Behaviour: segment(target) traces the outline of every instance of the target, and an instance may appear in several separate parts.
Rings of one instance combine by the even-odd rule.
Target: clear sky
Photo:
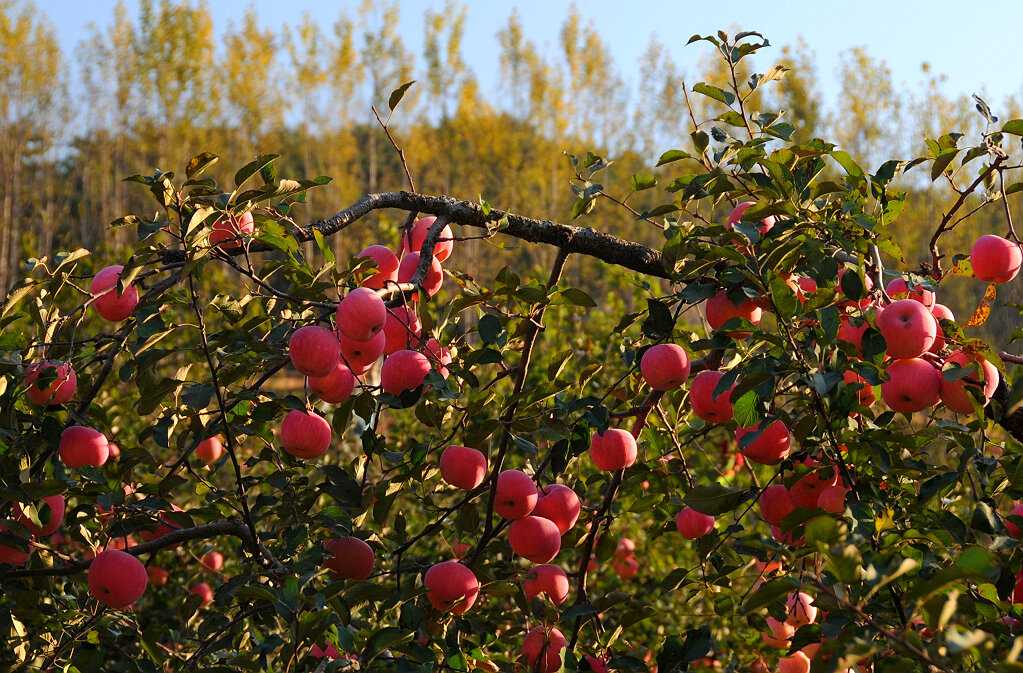
[[[687,0],[578,0],[579,13],[592,22],[611,49],[618,68],[629,81],[638,73],[637,62],[654,32],[672,52],[676,61],[690,77],[708,46],[684,46],[693,33],[712,34],[719,30],[757,30],[779,47],[802,35],[818,58],[818,75],[829,106],[835,99],[835,73],[839,53],[853,46],[865,46],[872,57],[888,62],[895,84],[915,88],[923,79],[921,62],[930,61],[933,73],[947,75],[946,95],[984,95],[997,115],[1004,96],[1023,92],[1023,0],[989,0],[975,3],[945,0],[859,0],[855,2],[778,0],[691,1]],[[530,39],[551,54],[570,3],[557,0],[464,0],[468,13],[465,55],[486,93],[498,89],[498,52],[495,33],[505,24],[512,8],[516,7]],[[297,22],[306,11],[329,27],[342,9],[355,16],[359,0],[207,0],[218,31],[224,29],[232,17],[236,22],[250,5],[256,7],[261,25],[269,28]],[[86,34],[90,21],[104,27],[110,22],[115,2],[108,0],[36,0],[36,5],[56,27],[67,55]],[[401,1],[401,33],[421,64],[423,10],[442,11],[444,0]],[[125,0],[132,15],[137,8],[136,0]],[[767,68],[770,50],[757,67]]]

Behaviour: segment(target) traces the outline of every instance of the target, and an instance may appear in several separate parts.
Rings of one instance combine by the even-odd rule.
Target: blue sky
[[[835,72],[839,53],[853,46],[866,46],[873,58],[886,60],[896,85],[914,88],[923,80],[920,63],[930,61],[934,73],[947,75],[946,95],[984,94],[997,113],[1004,96],[1023,92],[1023,4],[1017,0],[991,0],[981,3],[903,0],[859,0],[855,2],[776,0],[727,0],[723,2],[691,2],[687,0],[581,0],[576,3],[582,15],[592,22],[612,51],[617,66],[628,80],[635,76],[638,60],[654,32],[691,78],[707,46],[684,46],[691,34],[712,34],[719,30],[757,30],[779,47],[802,36],[817,55],[822,89],[829,104],[835,100]],[[551,54],[570,3],[556,0],[467,0],[468,18],[465,55],[486,93],[498,89],[498,53],[494,35],[506,22],[512,8],[516,6],[530,39]],[[342,8],[354,16],[360,3],[356,0],[289,0],[285,1],[211,0],[207,3],[219,31],[233,18],[237,21],[249,6],[255,6],[263,27],[277,27],[285,23],[295,23],[306,10],[329,27]],[[94,20],[100,27],[109,24],[115,2],[106,0],[45,0],[36,4],[55,26],[67,55],[87,33],[86,26]],[[401,33],[421,64],[422,16],[425,9],[443,10],[444,0],[402,1]],[[125,1],[130,13],[136,12],[136,0]],[[768,67],[770,51],[757,67]]]

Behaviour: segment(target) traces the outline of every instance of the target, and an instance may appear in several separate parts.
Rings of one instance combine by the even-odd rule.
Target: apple
[[[636,546],[632,540],[628,538],[621,538],[618,542],[614,554],[615,558],[624,560],[625,559],[634,557]]]
[[[471,608],[478,597],[480,585],[473,571],[457,561],[450,560],[431,566],[425,573],[423,583],[427,591],[427,597],[435,609],[453,614],[463,614]]]
[[[422,328],[421,323],[414,309],[406,305],[402,305],[388,311],[384,327],[385,339],[384,355],[389,355],[399,350],[414,349],[419,345]]]
[[[1012,601],[1015,604],[1023,604],[1023,571],[1021,571],[1016,575]]]
[[[946,319],[955,322],[955,317],[952,311],[946,306],[942,304],[936,303],[931,307],[931,312],[936,321],[939,319]],[[941,326],[940,322],[938,322],[935,343],[930,347],[930,352],[937,353],[944,349],[946,344],[946,336]]]
[[[852,386],[859,386],[857,393],[859,403],[864,406],[869,408],[876,400],[873,388],[863,377],[853,370],[845,370],[843,373],[843,380],[845,385]]]
[[[838,480],[838,469],[831,465],[830,469],[821,468],[806,474],[794,483],[789,490],[789,497],[796,506],[808,509],[814,509],[818,507],[819,498],[824,489],[837,484]],[[809,458],[804,464],[816,467],[819,463]]]
[[[634,436],[626,430],[612,428],[602,433],[595,433],[591,439],[590,456],[597,468],[604,471],[617,471],[628,467],[634,464],[638,455],[638,447]]]
[[[332,372],[322,377],[309,377],[308,382],[311,392],[325,402],[332,404],[340,404],[346,401],[354,391],[355,383],[355,376],[347,365],[339,361]]]
[[[472,448],[456,445],[450,445],[442,452],[439,465],[442,478],[450,485],[467,490],[476,489],[483,481],[487,471],[487,457],[481,452]]]
[[[354,375],[363,375],[379,360],[385,349],[386,343],[386,336],[382,330],[369,340],[365,341],[357,341],[349,338],[343,334],[338,334],[341,357],[341,362],[347,366]]]
[[[78,469],[85,465],[99,467],[105,463],[109,455],[108,441],[102,433],[94,429],[82,426],[74,425],[68,427],[62,432],[58,450],[62,460],[69,468]]]
[[[324,560],[324,566],[328,568],[335,577],[360,581],[366,580],[372,573],[375,563],[375,555],[372,548],[365,541],[353,536],[343,536],[339,538],[328,540],[324,544],[324,549],[333,556]]]
[[[148,582],[151,584],[157,586],[163,586],[167,584],[169,577],[169,572],[164,568],[156,566],[150,566],[147,568]]]
[[[188,594],[197,595],[201,597],[200,607],[203,607],[209,604],[213,601],[213,590],[207,582],[200,582],[189,589]]]
[[[801,627],[814,622],[817,616],[818,610],[813,604],[813,597],[803,592],[793,592],[786,600],[787,613],[788,615],[785,621],[795,629],[799,629]]]
[[[885,339],[887,355],[895,359],[906,359],[918,357],[929,350],[935,341],[938,328],[936,320],[927,307],[921,303],[912,299],[902,299],[894,302],[885,308],[876,321],[877,327]]]
[[[31,555],[34,548],[30,541],[26,542],[18,543],[14,546],[0,542],[0,564],[6,564],[19,566],[25,564]],[[7,532],[13,535],[6,526],[0,523],[0,533]]]
[[[200,563],[203,569],[208,572],[217,572],[223,568],[223,555],[216,551],[207,552],[201,559]]]
[[[771,617],[766,618],[767,625],[771,632],[770,636],[766,633],[762,633],[762,637],[764,641],[771,646],[784,649],[788,649],[791,639],[794,634],[796,629],[786,622],[777,620]]]
[[[100,270],[94,277],[91,283],[90,292],[94,298],[92,304],[101,317],[110,322],[121,322],[131,315],[138,303],[139,299],[138,291],[133,282],[124,288],[123,293],[118,294],[117,285],[124,267],[120,265],[113,265]]]
[[[689,377],[690,369],[690,363],[688,355],[681,346],[671,343],[664,343],[652,346],[645,351],[641,359],[640,367],[643,378],[650,387],[659,391],[667,391],[681,387]]]
[[[416,220],[408,232],[404,233],[402,237],[402,253],[406,254],[410,252],[420,252],[430,228],[436,221],[436,216],[427,216]],[[450,225],[445,225],[441,231],[435,243],[433,255],[438,262],[444,262],[450,255],[453,249],[453,234]]]
[[[302,410],[292,410],[286,416],[281,426],[280,437],[282,448],[290,454],[298,458],[305,459],[318,457],[326,453],[330,446],[332,434],[330,425],[325,419],[314,412]]]
[[[542,517],[531,515],[513,520],[508,529],[508,538],[509,544],[515,553],[535,563],[545,564],[552,560],[560,551],[561,541],[561,532],[553,522]]]
[[[425,344],[424,351],[428,358],[433,361],[433,365],[445,380],[449,377],[449,371],[446,366],[452,362],[451,350],[446,347],[442,347],[436,339],[431,337]]]
[[[973,372],[967,377],[977,382],[968,382],[964,377],[954,381],[945,380],[944,375],[940,377],[939,395],[943,403],[950,409],[958,413],[967,414],[975,413],[969,389],[980,392],[986,403],[992,396],[1000,383],[1000,375],[997,367],[987,360],[977,355],[970,355],[958,349],[947,358],[946,363],[952,363],[965,367],[972,366]],[[978,384],[983,383],[983,388]]]
[[[172,532],[181,528],[181,526],[167,518],[162,510],[158,513],[157,524],[155,530],[151,531],[143,529],[139,531],[139,536],[142,540],[147,542],[164,536]],[[181,546],[182,542],[177,542],[166,547],[166,549],[175,549]],[[172,510],[180,512],[181,508],[176,505],[172,504]],[[111,538],[112,543],[114,539],[119,540],[122,538]]]
[[[26,369],[25,377],[26,395],[32,402],[40,406],[64,404],[72,399],[77,389],[77,376],[70,363],[52,361],[32,362]],[[47,369],[56,369],[55,377],[43,377],[50,382],[43,386],[43,381],[36,382],[40,375]]]
[[[384,392],[398,396],[405,391],[414,390],[422,385],[431,368],[430,361],[423,353],[412,350],[400,350],[385,358],[380,374],[380,384]]]
[[[336,312],[337,329],[340,334],[354,341],[368,341],[376,336],[384,327],[386,321],[387,311],[385,303],[377,292],[367,287],[360,287],[350,291],[341,299]]]
[[[321,648],[319,645],[313,645],[310,650],[310,656],[320,659],[326,658],[330,660],[334,660],[340,658],[340,654],[334,646],[328,642],[324,642],[324,647]]]
[[[930,310],[934,307],[936,298],[934,292],[921,288],[914,290],[910,290],[906,278],[898,277],[889,282],[885,289],[887,295],[894,300],[910,299],[920,303]]]
[[[456,559],[462,559],[471,548],[470,544],[458,541],[457,541],[450,544],[452,552]]]
[[[506,519],[518,519],[528,516],[534,509],[538,500],[538,491],[531,477],[519,470],[505,470],[498,475],[495,494],[494,511],[500,516]]]
[[[698,418],[711,423],[723,423],[733,419],[733,406],[730,400],[730,393],[734,389],[735,384],[714,398],[714,392],[725,373],[714,370],[706,370],[698,373],[693,379],[690,389],[689,401],[693,412]]]
[[[991,283],[1003,283],[1011,281],[1018,273],[1023,263],[1023,254],[1018,244],[994,235],[983,235],[972,245],[970,259],[974,275],[977,279]]]
[[[612,562],[612,570],[622,579],[629,580],[634,579],[639,575],[639,562],[634,558],[627,558],[625,559],[614,559]]]
[[[718,330],[732,318],[743,318],[757,326],[762,316],[762,309],[752,300],[746,299],[737,305],[730,299],[724,289],[719,289],[715,295],[707,300],[705,310],[707,320],[712,330]],[[738,339],[747,338],[751,332],[733,332],[729,335]]]
[[[444,280],[443,268],[435,256],[431,261],[431,265],[422,283],[422,287],[430,297],[436,294],[442,287]],[[399,283],[410,283],[420,262],[420,254],[416,252],[411,252],[404,255],[400,261],[397,278]],[[413,293],[411,299],[418,300],[418,293]]]
[[[226,219],[220,219],[212,225],[209,240],[209,244],[225,250],[236,250],[241,248],[242,244],[238,237],[243,234],[250,235],[254,233],[254,220],[251,212],[246,212],[236,217],[230,216]]]
[[[800,650],[789,656],[779,658],[778,667],[778,673],[809,673],[811,665],[810,659]]]
[[[37,504],[39,518],[42,525],[35,524],[25,512],[21,503],[14,503],[14,519],[26,526],[34,535],[43,536],[52,535],[60,526],[64,517],[66,506],[64,496],[58,494],[45,497]]]
[[[118,460],[120,456],[121,452],[118,445],[112,442],[108,442],[108,459]]]
[[[133,604],[144,594],[148,583],[148,574],[144,564],[131,554],[119,550],[107,549],[97,555],[90,565],[88,572],[88,583],[90,594],[99,602],[114,609],[121,609]]]
[[[1023,531],[1017,525],[1007,518],[1004,521],[1008,534],[1012,537],[1018,539],[1023,535]],[[1015,506],[1010,512],[1010,516],[1016,516],[1023,517],[1023,503],[1022,503]]]
[[[774,484],[764,489],[758,499],[762,519],[769,524],[779,526],[784,518],[796,508],[791,499],[788,489],[783,484]]]
[[[565,533],[575,525],[581,513],[581,504],[578,496],[574,490],[562,484],[552,484],[545,487],[541,487],[538,492],[538,500],[532,513],[550,520],[555,523],[561,533]]]
[[[711,532],[714,528],[715,521],[713,516],[703,514],[689,507],[685,507],[677,514],[675,522],[678,532],[685,538],[691,540],[697,539]]]
[[[332,372],[340,360],[341,352],[338,339],[333,331],[325,327],[314,325],[307,325],[296,330],[291,336],[289,342],[289,352],[292,364],[302,375],[312,377],[320,377],[325,376]]]
[[[562,667],[562,652],[567,646],[567,640],[559,629],[552,627],[548,633],[543,626],[537,626],[529,631],[523,641],[522,652],[526,659],[527,670],[542,673],[554,673]]]
[[[212,436],[201,441],[196,448],[194,454],[198,458],[208,465],[217,462],[223,453],[223,446],[219,436]]]
[[[567,600],[570,590],[570,583],[567,575],[563,569],[555,565],[544,564],[534,566],[528,571],[523,582],[523,590],[528,601],[541,594],[546,595],[554,605],[560,605]]]
[[[866,320],[861,319],[857,319],[858,325],[854,323],[852,319],[843,314],[840,318],[840,324],[837,334],[837,338],[842,341],[852,344],[855,348],[859,357],[863,358],[862,343],[862,338],[869,325]]]
[[[356,272],[355,279],[363,287],[375,289],[381,289],[389,282],[396,281],[399,262],[397,255],[389,248],[383,245],[375,244],[364,249],[357,254],[356,258],[368,258],[375,262],[375,268],[367,267]]]
[[[830,513],[840,514],[844,512],[845,506],[845,500],[850,489],[839,483],[837,483],[822,490],[818,501],[817,506]]]
[[[929,408],[938,402],[942,376],[929,362],[918,358],[895,360],[889,364],[887,370],[888,380],[882,383],[882,399],[892,410],[909,414]]]
[[[583,659],[589,666],[589,670],[593,673],[607,673],[606,662],[604,659],[589,655],[584,655]],[[584,671],[584,668],[580,668],[579,671]]]
[[[788,455],[791,444],[791,437],[786,424],[780,420],[776,420],[765,426],[765,420],[756,426],[749,427],[739,426],[736,430],[736,439],[743,455],[750,460],[765,465],[775,465]],[[748,435],[759,431],[759,435],[749,443],[742,441]]]
[[[755,205],[756,202],[751,201],[739,203],[731,212],[727,221],[726,228],[731,229],[741,220],[744,212],[751,206]],[[756,227],[762,236],[772,229],[776,221],[775,216],[768,216],[760,220],[760,224]]]

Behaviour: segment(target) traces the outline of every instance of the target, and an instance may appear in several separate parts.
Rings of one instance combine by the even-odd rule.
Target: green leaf
[[[391,92],[388,102],[389,109],[393,111],[403,98],[411,86],[417,82],[413,80],[404,83],[400,86]]]
[[[259,155],[251,162],[239,169],[234,178],[236,186],[238,189],[253,176],[275,160],[280,155],[274,154]]]
[[[632,176],[630,183],[633,191],[640,191],[652,188],[658,183],[655,176],[643,173],[637,173]]]
[[[573,205],[571,217],[572,220],[576,219],[581,216],[589,213],[594,209],[596,201],[591,198],[578,198]]]
[[[799,584],[795,578],[789,577],[779,577],[766,581],[754,592],[747,599],[743,605],[743,614],[748,615],[766,606],[780,602],[786,596],[799,589]]]
[[[734,102],[735,98],[734,94],[723,90],[717,87],[702,82],[697,84],[693,87],[693,91],[704,95],[730,106]]]
[[[1014,120],[1011,120],[1005,123],[1002,128],[1002,132],[1020,136],[1023,136],[1023,119],[1018,119]]]
[[[742,500],[747,491],[741,488],[730,487],[719,484],[705,484],[695,486],[686,493],[683,500],[687,506],[703,514],[715,516],[732,511]]]
[[[208,152],[204,152],[190,159],[186,167],[186,176],[189,180],[200,175],[219,160],[219,156]]]
[[[935,182],[945,171],[960,151],[954,147],[943,151],[936,157],[932,166],[931,175],[931,180]]]
[[[661,155],[656,165],[657,167],[683,159],[691,158],[690,154],[681,150],[669,150]]]
[[[578,306],[592,308],[597,306],[596,301],[588,294],[583,291],[576,288],[566,288],[558,293],[567,303]]]
[[[659,300],[653,299],[647,299],[648,311],[648,317],[644,322],[642,326],[643,334],[649,338],[655,340],[659,340],[669,337],[672,333],[674,329],[674,319],[668,306]]]

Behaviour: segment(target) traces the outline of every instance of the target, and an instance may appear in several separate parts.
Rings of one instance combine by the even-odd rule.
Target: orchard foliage
[[[1020,670],[1018,514],[1010,514],[1023,491],[1023,418],[1011,383],[1020,360],[972,336],[1001,290],[992,284],[974,315],[940,319],[941,346],[911,359],[889,360],[878,308],[901,296],[888,282],[902,276],[909,291],[940,291],[950,277],[971,278],[970,254],[944,246],[951,231],[1004,236],[1019,251],[1008,202],[1019,190],[1021,119],[1001,123],[981,104],[988,126],[981,145],[961,148],[955,132],[927,141],[926,156],[867,169],[825,139],[794,143],[785,114],[750,108],[762,88],[786,77],[782,66],[739,79],[743,60],[769,45],[757,33],[705,36],[732,77],[727,88],[701,82],[685,92],[716,108],[707,120],[692,108],[689,138],[616,196],[602,180],[611,161],[600,156],[572,157],[573,220],[607,208],[664,237],[660,250],[607,233],[499,210],[491,204],[409,192],[370,194],[332,217],[301,226],[304,198],[329,180],[282,178],[274,155],[261,155],[235,173],[232,187],[214,178],[216,155],[196,155],[179,175],[165,170],[127,178],[155,198],[157,210],[123,216],[112,224],[138,235],[130,256],[101,260],[82,249],[33,260],[2,306],[1,448],[3,665],[25,671],[212,671],[723,670],[905,671]],[[376,268],[375,256],[336,257],[331,241],[374,216],[393,218],[422,239],[418,260],[375,292],[408,325],[380,366],[368,339],[338,346],[357,382],[329,404],[290,365],[312,343],[351,320],[338,306]],[[931,230],[930,255],[906,275],[885,270],[904,255],[890,231],[906,202],[894,179],[912,169],[949,186],[949,204]],[[963,384],[955,413],[934,399],[918,413],[892,411],[893,364],[918,361],[946,387]],[[477,277],[459,270],[459,247],[476,238],[503,249],[517,240],[555,251],[548,269],[497,267]],[[104,550],[124,550],[148,568],[148,587],[131,607],[89,593],[103,576],[90,560]],[[621,294],[596,298],[565,280],[568,267],[586,257],[598,259]],[[122,322],[104,322],[95,305],[138,290],[138,303]],[[105,296],[90,295],[92,275],[111,265],[124,266]],[[1001,231],[972,231],[977,212],[1004,208]],[[443,247],[443,286],[426,291]],[[690,387],[702,371],[712,387],[690,400]],[[633,209],[638,191],[658,195],[650,208]],[[552,518],[516,518],[536,508]],[[400,239],[375,242],[400,253]],[[409,87],[391,95],[392,112]]]

